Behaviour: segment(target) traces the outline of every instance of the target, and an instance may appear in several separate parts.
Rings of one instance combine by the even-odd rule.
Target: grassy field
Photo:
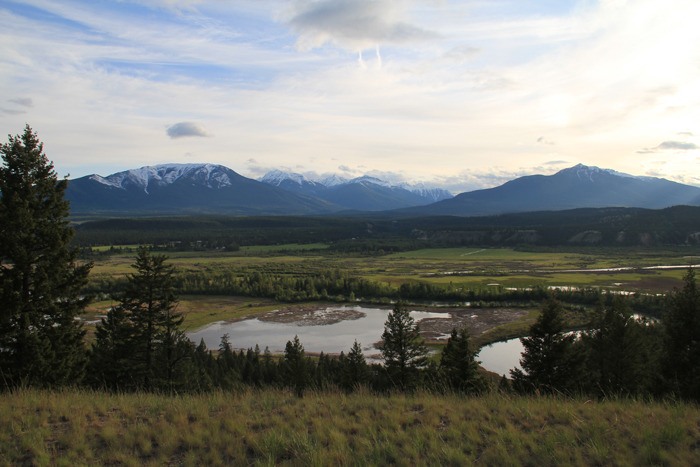
[[[176,310],[184,315],[183,330],[194,330],[213,322],[238,319],[270,311],[279,308],[279,304],[271,300],[261,299],[251,299],[243,297],[215,296],[180,296]],[[105,315],[107,310],[117,303],[111,300],[104,300],[91,303],[82,318],[88,322],[95,322]],[[93,329],[89,325],[88,330]]]
[[[630,250],[616,249],[569,252],[531,252],[500,248],[488,249],[460,248],[426,249],[380,256],[339,255],[329,253],[325,244],[289,245],[246,247],[236,252],[168,252],[169,262],[182,271],[230,271],[242,274],[256,271],[283,274],[307,274],[326,269],[338,269],[356,276],[397,285],[409,281],[424,281],[467,288],[482,287],[497,284],[505,287],[558,286],[595,286],[655,292],[665,291],[679,283],[685,269],[661,270],[595,271],[606,268],[632,267],[637,268],[665,265],[685,266],[700,263],[700,248],[669,250]],[[97,257],[91,276],[95,278],[121,276],[132,271],[134,252]]]
[[[269,390],[182,396],[162,396],[150,394],[109,394],[98,392],[72,391],[46,392],[26,390],[3,395],[0,402],[0,465],[276,465],[590,465],[697,465],[700,446],[700,408],[694,405],[618,400],[600,402],[568,399],[515,397],[493,394],[477,398],[428,394],[382,396],[364,392],[347,395],[339,392],[311,393],[300,399],[283,390]]]

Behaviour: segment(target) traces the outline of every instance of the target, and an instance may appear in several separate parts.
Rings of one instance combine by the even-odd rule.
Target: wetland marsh
[[[597,249],[562,251],[529,251],[504,248],[433,248],[375,256],[332,253],[325,243],[243,247],[238,251],[166,252],[178,275],[212,281],[223,275],[232,278],[266,274],[270,281],[304,281],[332,270],[344,272],[337,281],[359,278],[380,286],[389,291],[400,291],[402,286],[426,284],[432,287],[454,290],[474,290],[503,294],[535,287],[582,289],[596,288],[605,291],[656,295],[678,285],[687,266],[700,262],[700,250],[691,248],[660,250]],[[195,343],[203,338],[208,348],[217,349],[222,336],[227,333],[234,348],[269,347],[272,352],[282,352],[286,342],[297,334],[309,352],[339,353],[348,350],[356,338],[368,355],[378,352],[373,345],[380,340],[386,316],[395,298],[329,295],[333,300],[291,303],[268,297],[192,293],[181,296],[178,311],[185,315],[184,326]],[[477,346],[522,336],[537,316],[537,304],[510,306],[451,301],[419,300],[410,304],[415,314],[423,336],[430,345],[442,345],[453,327],[468,329]],[[129,272],[133,254],[127,249],[118,253],[95,255],[95,264],[89,280],[94,284],[115,284]],[[85,319],[89,330],[113,303],[108,300],[94,303]],[[483,348],[484,365],[489,367],[489,348]]]

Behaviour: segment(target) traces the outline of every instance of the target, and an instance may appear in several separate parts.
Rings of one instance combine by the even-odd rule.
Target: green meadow
[[[644,292],[663,292],[679,284],[687,265],[700,263],[700,249],[694,248],[661,250],[601,249],[570,251],[524,251],[506,248],[434,248],[382,255],[338,254],[329,249],[329,244],[314,243],[243,247],[236,252],[206,251],[166,252],[170,263],[182,272],[202,272],[206,273],[229,272],[241,275],[255,272],[305,276],[323,270],[340,270],[353,276],[393,285],[409,282],[421,282],[467,288],[502,286],[520,288],[543,286],[599,287]],[[131,250],[127,252],[95,256],[91,279],[122,277],[131,270],[134,254]],[[679,269],[642,269],[656,266],[679,266]],[[600,271],[611,268],[636,268],[622,271]]]

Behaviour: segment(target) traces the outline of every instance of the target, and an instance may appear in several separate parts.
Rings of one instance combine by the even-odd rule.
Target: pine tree
[[[665,331],[664,373],[670,390],[684,398],[700,401],[700,290],[697,285],[695,272],[691,267],[684,278],[684,286],[680,289],[674,289],[669,298],[669,305],[663,318],[663,324]]]
[[[479,365],[475,358],[476,353],[470,349],[468,332],[466,328],[458,330],[453,328],[451,335],[442,351],[440,362],[440,372],[445,379],[450,388],[456,391],[467,393],[477,393],[482,392],[485,388],[485,383],[478,372]]]
[[[137,271],[127,277],[127,283],[123,292],[118,298],[119,304],[108,313],[107,319],[98,325],[96,341],[93,348],[93,358],[105,361],[118,361],[125,366],[122,370],[127,373],[134,387],[148,390],[153,389],[175,389],[180,378],[178,371],[184,361],[194,356],[194,347],[180,328],[184,317],[175,311],[177,300],[173,286],[173,267],[165,263],[167,258],[163,255],[152,255],[147,248],[141,247],[132,266]],[[115,383],[121,388],[133,386],[120,379]],[[122,358],[121,352],[124,348],[129,355]],[[93,369],[99,362],[95,361],[92,365]]]
[[[58,386],[78,383],[83,378],[86,360],[86,354],[83,342],[84,331],[78,318],[89,300],[80,293],[86,282],[92,264],[77,264],[77,249],[69,247],[73,232],[68,220],[69,204],[64,198],[67,180],[59,180],[52,164],[43,152],[43,145],[30,127],[26,126],[23,135],[9,136],[9,142],[0,146],[3,164],[0,168],[0,386],[11,387],[21,385],[44,386]]]
[[[133,377],[131,361],[132,357],[133,329],[128,314],[123,307],[111,307],[107,314],[96,327],[95,340],[90,353],[90,361],[86,378],[89,383],[95,387],[110,389],[134,389],[136,385]]]
[[[172,282],[174,271],[173,267],[165,263],[167,258],[163,255],[152,255],[147,248],[141,247],[132,268],[136,269],[136,273],[129,275],[124,293],[120,297],[120,306],[128,312],[134,329],[134,341],[133,346],[135,365],[134,372],[143,388],[150,389],[158,385],[158,380],[165,375],[159,374],[163,367],[157,364],[159,351],[172,351],[176,337],[170,334],[180,326],[184,318],[181,314],[173,312],[177,302]]]
[[[282,373],[284,383],[292,388],[299,397],[302,397],[311,380],[309,365],[305,356],[305,349],[296,335],[292,341],[288,341],[285,348]]]
[[[388,375],[394,386],[404,390],[415,388],[419,384],[420,376],[420,371],[426,367],[428,351],[419,333],[418,328],[405,305],[401,303],[397,303],[392,311],[388,316],[382,336],[382,353]]]
[[[342,361],[341,379],[341,383],[344,388],[349,391],[355,389],[360,386],[368,384],[370,379],[370,372],[360,344],[355,340],[353,345],[347,355]]]
[[[615,297],[609,306],[598,305],[591,329],[582,335],[579,347],[586,353],[585,370],[585,383],[590,387],[590,391],[604,396],[616,394],[621,395],[647,394],[651,392],[655,377],[658,372],[658,359],[657,332],[650,323],[635,320],[624,297]]]
[[[541,314],[531,327],[529,337],[521,339],[524,349],[520,362],[524,372],[518,369],[510,370],[514,388],[523,391],[537,391],[543,393],[568,392],[576,386],[578,367],[576,356],[573,351],[574,336],[563,334],[562,308],[560,303],[551,298],[544,306]]]

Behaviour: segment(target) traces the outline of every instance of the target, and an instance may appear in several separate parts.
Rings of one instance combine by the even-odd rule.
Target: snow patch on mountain
[[[564,174],[571,173],[576,175],[580,179],[584,179],[593,182],[599,176],[605,174],[620,177],[641,180],[656,180],[656,177],[637,176],[609,169],[605,169],[594,166],[588,166],[580,163],[572,167],[564,169],[558,172],[558,174]]]
[[[261,182],[276,186],[278,186],[285,181],[290,181],[295,183],[301,186],[306,179],[302,174],[286,172],[279,170],[272,170],[259,179]]]
[[[259,179],[259,181],[276,186],[280,186],[284,181],[289,181],[301,186],[305,184],[319,184],[328,188],[332,188],[344,185],[355,184],[367,185],[371,184],[391,189],[403,189],[428,199],[436,201],[444,199],[451,198],[452,194],[443,189],[429,186],[424,183],[411,184],[406,182],[397,183],[393,183],[371,176],[366,175],[352,179],[347,179],[336,174],[327,175],[322,177],[313,179],[297,173],[287,172],[279,170],[272,170]]]
[[[429,186],[422,182],[418,182],[420,183],[412,184],[402,183],[400,186],[405,189],[414,193],[422,197],[430,200],[435,202],[443,200],[452,198],[453,196],[449,191],[439,188]]]
[[[372,184],[388,188],[394,188],[395,186],[390,183],[375,177],[365,175],[365,176],[358,177],[348,181],[346,184],[359,184],[363,185]]]

